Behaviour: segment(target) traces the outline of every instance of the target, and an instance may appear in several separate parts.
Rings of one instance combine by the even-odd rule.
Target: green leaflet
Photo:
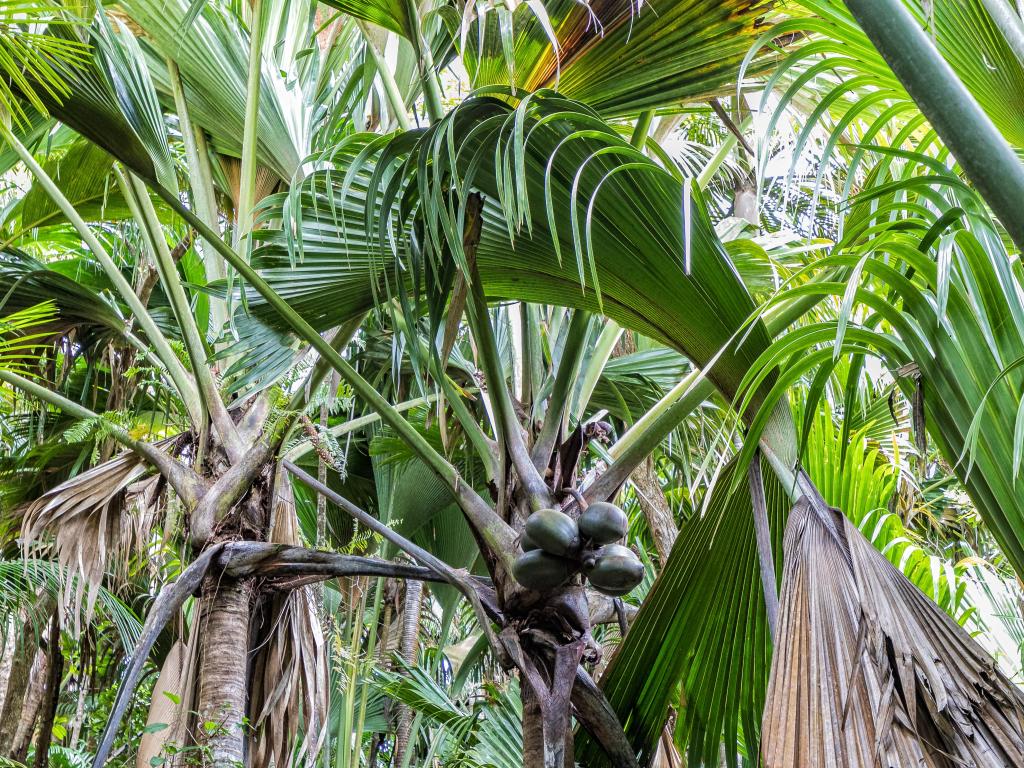
[[[582,101],[605,117],[631,115],[646,109],[676,105],[684,101],[734,91],[737,71],[771,4],[760,0],[656,0],[639,4],[621,0],[584,4],[569,0],[520,2],[511,13],[503,8],[489,10],[480,2],[476,19],[462,28],[462,56],[474,87],[509,84],[530,91],[552,87],[568,98]]]
[[[717,764],[720,744],[724,741],[727,755],[734,761],[741,740],[748,745],[757,744],[770,663],[770,646],[758,566],[749,488],[744,481],[732,492],[737,463],[734,459],[721,473],[702,514],[694,515],[681,529],[671,555],[646,598],[623,643],[601,679],[601,687],[618,714],[642,764],[652,758],[670,705],[680,709],[678,730],[688,746],[692,764]],[[767,464],[763,463],[766,498],[777,572],[781,574],[781,534],[790,505],[789,497]],[[604,755],[586,735],[581,733],[577,739],[577,760],[588,766],[606,766]]]
[[[384,137],[357,137],[331,154],[332,170],[315,173],[299,191],[276,201],[288,226],[263,232],[253,261],[270,285],[315,327],[324,329],[381,301],[407,291],[419,296],[425,274],[452,259],[461,267],[461,231],[458,197],[476,188],[487,198],[484,230],[476,261],[489,299],[515,299],[601,311],[618,323],[671,346],[701,366],[716,358],[708,377],[730,397],[769,338],[758,320],[740,341],[736,330],[744,327],[755,307],[715,233],[696,192],[688,216],[683,214],[684,182],[634,150],[583,106],[546,92],[522,99],[517,109],[486,95],[468,99],[428,132]],[[424,222],[421,241],[410,240],[408,224],[414,219]],[[249,303],[271,323],[278,322],[253,295]],[[683,269],[687,250],[693,260],[690,274]],[[380,221],[375,231],[367,222]]]

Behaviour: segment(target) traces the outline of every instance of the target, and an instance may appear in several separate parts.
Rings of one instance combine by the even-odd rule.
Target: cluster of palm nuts
[[[558,588],[580,571],[595,589],[609,596],[623,596],[641,583],[645,569],[638,557],[627,547],[618,543],[628,532],[628,519],[623,510],[607,501],[589,504],[581,513],[578,522],[563,512],[553,509],[542,509],[531,514],[527,520],[520,541],[523,552],[514,563],[514,576],[519,583],[530,590],[544,592]]]

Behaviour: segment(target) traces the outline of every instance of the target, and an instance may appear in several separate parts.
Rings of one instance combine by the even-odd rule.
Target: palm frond
[[[48,33],[46,26],[50,22],[71,23],[71,17],[58,2],[51,0],[7,0],[0,8],[0,110],[12,116],[21,127],[29,126],[32,116],[26,111],[24,101],[39,113],[46,115],[46,100],[64,100],[71,95],[71,88],[62,76],[62,72],[86,62],[88,47],[78,40]]]
[[[647,109],[679,107],[684,102],[727,92],[735,88],[736,76],[748,45],[761,31],[771,4],[760,0],[732,0],[728,2],[657,0],[642,3],[614,0],[585,4],[569,0],[512,3],[504,8],[489,8],[487,3],[468,0],[461,32],[462,56],[473,86],[511,85],[531,92],[552,87],[565,97],[583,102],[605,117],[632,115]]]
[[[407,292],[437,301],[426,280],[442,282],[441,270],[462,269],[459,200],[475,188],[486,196],[483,231],[476,262],[489,299],[510,298],[601,311],[621,325],[665,343],[701,365],[717,360],[707,375],[730,394],[768,336],[758,321],[738,345],[735,333],[747,323],[753,305],[690,184],[636,151],[587,108],[547,92],[524,98],[516,108],[486,95],[466,100],[428,132],[380,138],[358,136],[322,161],[332,164],[266,213],[291,222],[284,230],[267,230],[253,259],[273,288],[318,329],[326,329],[380,301]],[[413,243],[402,230],[414,215],[423,219],[423,239]],[[255,295],[249,304],[275,322]],[[380,222],[369,232],[365,222]]]
[[[838,510],[833,511],[828,525],[806,501],[791,511],[786,536],[778,647],[774,655],[763,727],[762,758],[766,768],[885,764],[939,766],[962,764],[997,767],[1024,761],[1024,695],[994,668],[992,661],[964,630],[905,578],[863,538]]]
[[[679,706],[677,733],[696,763],[717,764],[722,742],[730,765],[735,766],[740,744],[757,745],[771,649],[759,573],[750,494],[745,482],[735,489],[733,481],[737,463],[728,464],[715,484],[702,514],[693,515],[681,529],[671,553],[600,682],[642,763],[653,758],[671,706]],[[769,522],[776,537],[772,551],[781,554],[781,533],[790,502],[784,488],[767,468],[764,474]],[[577,738],[578,758],[587,765],[606,766],[607,758],[585,734]]]

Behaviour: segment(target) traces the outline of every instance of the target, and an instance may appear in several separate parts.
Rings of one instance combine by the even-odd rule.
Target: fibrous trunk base
[[[251,601],[250,585],[247,581],[209,577],[203,588],[202,635],[199,674],[198,721],[196,727],[196,739],[202,749],[204,763],[215,768],[236,768],[245,764],[248,654]]]

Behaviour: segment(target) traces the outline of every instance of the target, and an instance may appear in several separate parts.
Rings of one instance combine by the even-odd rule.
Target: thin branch
[[[398,563],[376,558],[348,555],[302,547],[251,541],[229,543],[220,559],[225,575],[237,578],[256,577],[274,579],[293,576],[314,577],[320,580],[348,576],[375,576],[436,582],[447,582],[445,578],[431,569],[404,563]]]
[[[168,481],[187,506],[192,507],[196,505],[204,487],[203,481],[194,471],[154,445],[133,438],[127,430],[113,422],[106,422],[111,437],[147,461],[159,471]],[[43,386],[10,371],[0,370],[0,380],[7,383],[40,400],[56,407],[65,413],[79,419],[90,420],[103,419],[101,415]]]
[[[371,515],[320,482],[291,462],[285,461],[281,465],[302,483],[327,498],[372,531],[376,533],[439,575],[452,586],[459,590],[470,602],[493,651],[501,657],[503,645],[499,642],[491,627],[489,617],[501,618],[493,602],[489,611],[480,597],[480,587],[471,580],[467,572],[455,569],[432,554],[407,539]]]
[[[741,147],[742,147],[749,157],[755,157],[755,152],[746,139],[742,131],[735,123],[721,104],[717,98],[712,98],[709,103],[716,115],[736,138]]]
[[[0,132],[56,205],[70,222],[99,262],[105,273],[144,331],[183,399],[194,425],[198,428],[202,422],[202,409],[198,391],[184,367],[120,270],[71,203],[31,154],[4,123],[0,119]]]
[[[136,278],[136,292],[144,306],[148,307],[148,303],[153,290],[159,281],[159,272],[155,266],[147,263],[145,267],[145,273],[140,279]],[[195,232],[190,228],[183,237],[170,252],[173,263],[177,265],[191,247]]]
[[[426,550],[413,543],[367,512],[314,478],[292,462],[284,461],[281,465],[303,484],[325,497],[353,517],[360,523],[424,565],[440,575],[450,578],[453,582],[461,582],[462,578],[455,569]]]
[[[380,414],[383,421],[393,428],[419,458],[451,489],[461,509],[507,571],[511,572],[516,533],[465,481],[455,468],[367,381],[281,297],[263,280],[255,270],[226,244],[215,237],[210,229],[170,191],[157,184],[154,189],[164,200],[205,238],[213,243],[217,250],[303,340],[311,344],[352,387],[356,394]]]
[[[318,455],[320,460],[324,464],[335,468],[335,458],[322,440],[317,427],[307,415],[301,414],[299,419],[301,426],[313,448]]]

